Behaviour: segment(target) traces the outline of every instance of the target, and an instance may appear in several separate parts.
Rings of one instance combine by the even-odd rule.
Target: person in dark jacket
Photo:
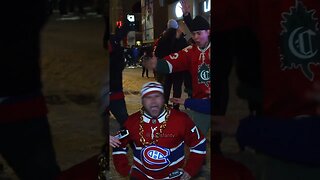
[[[145,50],[144,52],[139,61],[141,61],[139,63],[141,64],[142,68],[142,75],[141,75],[143,78],[145,73],[146,75],[146,77],[149,78],[149,75],[148,70],[145,66],[144,64],[147,62],[150,57],[147,56],[147,52]]]
[[[185,34],[179,29],[179,26],[176,20],[172,19],[170,19],[167,23],[167,29],[163,35],[159,40],[157,46],[155,50],[155,56],[159,58],[162,58],[172,53],[177,52],[182,49],[188,46],[188,44],[185,38],[184,39]],[[163,87],[164,85],[164,92],[165,102],[168,106],[171,90],[172,87],[173,89],[173,97],[176,98],[180,98],[182,93],[182,85],[184,77],[187,72],[175,72],[177,73],[166,74],[165,77]],[[179,104],[173,104],[173,108],[179,110]]]
[[[128,28],[126,24],[122,27],[116,29],[115,35],[110,35],[110,48],[109,52],[110,52],[109,56],[110,60],[110,91],[109,96],[110,94],[110,100],[109,109],[110,111],[114,116],[120,125],[121,126],[127,118],[128,117],[128,113],[126,108],[124,95],[123,90],[123,83],[122,85],[123,74],[122,74],[125,67],[124,48],[121,46],[120,41],[126,36],[128,32]]]

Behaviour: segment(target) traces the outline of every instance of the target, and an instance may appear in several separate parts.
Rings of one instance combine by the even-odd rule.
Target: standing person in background
[[[2,55],[7,58],[0,60],[0,79],[1,83],[0,94],[0,153],[15,172],[19,179],[26,180],[53,180],[59,174],[60,170],[56,160],[49,123],[47,117],[48,112],[44,96],[42,92],[42,88],[40,64],[40,33],[47,20],[47,0],[36,0],[31,2],[19,0],[17,1],[5,1],[2,3],[3,7],[15,7],[20,16],[11,16],[5,17],[12,13],[11,8],[4,8],[1,12],[1,17],[6,18],[2,23],[4,28],[1,34],[1,49]]]
[[[139,53],[139,48],[137,46],[133,45],[132,45],[131,49],[132,49],[133,65],[135,68],[137,65],[137,64],[139,57],[140,51]]]
[[[172,19],[170,19],[167,23],[167,28],[160,39],[158,41],[157,45],[155,49],[155,56],[159,58],[162,58],[172,53],[177,52],[182,49],[188,46],[188,44],[185,38],[183,37],[185,36],[183,32],[179,29],[179,26],[176,20]],[[176,73],[166,74],[164,76],[164,84],[163,82],[164,90],[165,102],[168,106],[171,92],[171,88],[173,88],[173,97],[178,98],[180,98],[182,93],[182,85],[184,77],[185,72],[174,72]],[[179,110],[179,104],[173,104],[173,108],[177,110]]]
[[[146,75],[146,77],[149,78],[148,71],[148,70],[145,66],[146,61],[150,58],[147,56],[147,52],[145,50],[144,53],[140,59],[142,68],[142,76],[143,78],[145,73]]]
[[[155,70],[157,69],[152,69],[156,76],[155,76],[157,81],[161,83],[163,86],[164,82],[165,74],[160,73]],[[162,37],[165,32],[166,32],[167,26],[167,24],[164,29],[165,29],[159,36],[155,41],[153,45],[153,56],[155,56],[155,51],[158,45],[159,41]]]
[[[155,68],[159,72],[166,73],[170,73],[175,72],[184,71],[188,70],[192,77],[192,98],[200,99],[209,98],[211,93],[210,66],[210,49],[211,45],[209,37],[210,33],[210,26],[207,20],[206,20],[201,16],[196,16],[191,23],[191,28],[192,36],[195,42],[195,44],[191,46],[191,45],[175,53],[173,53],[161,59],[157,59],[157,57],[153,57],[148,64],[149,69]],[[202,132],[206,135],[211,125],[211,116],[207,114],[201,113],[194,111],[190,111],[190,115],[197,126]]]
[[[125,62],[126,66],[128,66],[130,68],[134,67],[133,66],[133,59],[132,52],[132,48],[128,47],[125,47],[123,51],[123,53],[125,60],[126,64]]]

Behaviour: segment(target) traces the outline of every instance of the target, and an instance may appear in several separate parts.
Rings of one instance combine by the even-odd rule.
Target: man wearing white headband
[[[121,144],[117,147],[113,149],[113,161],[116,169],[122,176],[130,176],[131,179],[137,179],[141,180],[148,179],[178,179],[187,180],[196,175],[199,171],[205,158],[206,152],[206,139],[190,118],[185,113],[166,107],[164,103],[163,88],[161,84],[157,82],[148,82],[142,86],[141,92],[142,106],[141,110],[133,114],[125,121],[124,126],[128,132],[126,136],[120,139]],[[126,155],[128,150],[127,144],[133,143],[133,165],[130,166]],[[185,166],[185,160],[184,147],[185,143],[191,149]]]

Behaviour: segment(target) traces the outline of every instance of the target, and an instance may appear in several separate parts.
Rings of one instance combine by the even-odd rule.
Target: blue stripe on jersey
[[[133,156],[139,159],[140,159],[141,155],[140,157],[141,154],[141,150],[143,149],[138,148],[140,149],[136,149],[136,147],[133,151]]]
[[[204,139],[199,142],[201,143],[199,143],[195,146],[190,148],[190,151],[197,153],[198,152],[205,152],[206,150],[206,140],[204,137]],[[203,153],[198,153],[201,154]]]
[[[173,163],[180,159],[182,157],[184,157],[184,143],[181,143],[178,147],[169,149],[171,150],[171,153],[168,159],[169,159],[171,163]]]

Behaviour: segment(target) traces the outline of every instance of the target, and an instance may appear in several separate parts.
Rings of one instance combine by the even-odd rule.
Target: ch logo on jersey
[[[141,157],[142,163],[145,168],[150,170],[155,171],[161,170],[167,167],[170,163],[168,157],[170,154],[170,150],[166,148],[164,148],[154,145],[150,145],[152,146],[148,146],[142,149],[141,153]]]
[[[316,10],[307,10],[303,3],[296,0],[295,6],[290,8],[290,12],[286,12],[282,13],[283,21],[280,23],[283,29],[280,35],[280,56],[282,61],[281,66],[282,70],[293,69],[300,69],[306,78],[312,81],[314,77],[314,73],[311,71],[310,66],[311,64],[320,65],[320,43],[319,20],[313,16],[316,14]]]
[[[208,87],[209,87],[210,79],[210,69],[209,65],[208,65],[204,63],[203,63],[199,66],[198,67],[198,83],[200,84],[204,84]]]

